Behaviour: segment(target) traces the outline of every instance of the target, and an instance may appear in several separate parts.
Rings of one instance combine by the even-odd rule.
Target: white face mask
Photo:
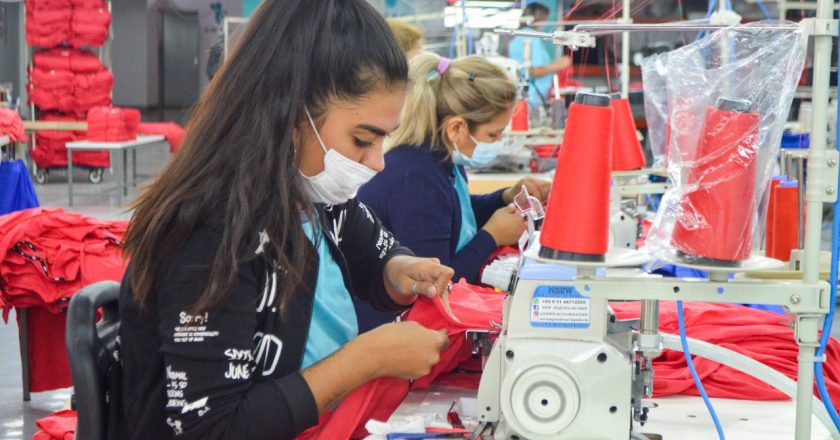
[[[494,162],[498,156],[503,145],[503,139],[492,143],[480,142],[471,135],[469,135],[470,139],[477,144],[470,158],[466,156],[458,149],[457,143],[455,146],[455,150],[452,155],[453,161],[456,165],[460,165],[477,169],[486,168]]]
[[[327,149],[307,109],[305,109],[306,115],[318,141],[325,153],[324,162],[324,170],[316,175],[311,177],[300,173],[303,178],[304,186],[312,202],[333,205],[342,204],[355,197],[359,188],[373,178],[377,172],[359,163],[354,161],[339,153],[334,149]]]

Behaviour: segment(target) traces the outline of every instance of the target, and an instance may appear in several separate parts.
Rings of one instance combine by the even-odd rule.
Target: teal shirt
[[[303,224],[307,236],[317,248],[319,258],[317,282],[315,290],[311,320],[301,369],[304,369],[322,360],[332,354],[358,335],[358,326],[355,309],[349,292],[344,282],[343,276],[340,268],[331,254],[327,239],[320,228],[315,228],[313,222],[309,221]]]
[[[455,175],[454,187],[458,196],[458,200],[461,210],[461,224],[458,243],[455,251],[458,252],[472,240],[477,233],[477,224],[474,212],[472,206],[468,187],[466,179],[456,165],[453,165],[453,171]]]
[[[550,65],[552,60],[548,50],[544,44],[540,39],[524,37],[515,37],[509,42],[508,49],[508,53],[509,57],[523,64],[525,58],[524,49],[524,43],[526,39],[531,41],[531,67],[544,67]],[[534,106],[541,105],[541,100],[538,93],[547,99],[547,95],[553,83],[552,75],[547,75],[540,77],[534,77],[530,79],[534,82],[529,86],[529,105]],[[533,29],[525,28],[523,30],[533,31]]]

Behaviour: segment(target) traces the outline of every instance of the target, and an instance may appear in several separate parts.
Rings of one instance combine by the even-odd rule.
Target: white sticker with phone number
[[[591,324],[591,298],[582,295],[572,286],[558,286],[538,286],[534,293],[530,313],[530,319],[532,327],[565,328],[589,328]]]

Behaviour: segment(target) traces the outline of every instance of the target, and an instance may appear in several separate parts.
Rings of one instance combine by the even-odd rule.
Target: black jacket
[[[167,259],[165,267],[141,310],[132,299],[132,289],[129,281],[130,265],[123,281],[120,298],[121,327],[119,332],[122,369],[121,411],[109,421],[112,437],[139,439],[289,439],[318,422],[318,413],[314,399],[300,372],[311,315],[318,265],[314,264],[306,272],[302,286],[296,291],[286,313],[282,317],[272,305],[275,283],[283,283],[282,271],[277,271],[262,257],[239,266],[238,284],[230,297],[215,310],[196,317],[188,311],[205,287],[213,254],[219,245],[219,235],[207,226],[195,231],[179,251]],[[383,282],[383,269],[390,257],[411,252],[400,246],[367,207],[354,199],[345,204],[320,209],[320,218],[334,257],[341,267],[348,291],[383,311],[399,309],[386,292]]]

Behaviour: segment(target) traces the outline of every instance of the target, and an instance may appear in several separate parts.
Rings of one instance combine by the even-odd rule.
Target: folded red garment
[[[71,71],[71,66],[70,59],[72,50],[68,49],[52,49],[48,50],[35,52],[33,56],[33,63],[34,67],[46,70],[60,70]]]
[[[71,4],[72,4],[74,8],[101,8],[106,7],[104,0],[69,0]]]
[[[26,142],[26,136],[23,127],[22,121],[19,114],[15,111],[8,109],[0,108],[0,136],[4,135],[9,136],[12,142]]]
[[[88,127],[87,139],[94,141],[117,142],[135,139],[140,121],[140,114],[138,110],[132,109],[112,107],[95,107],[90,110],[87,115]]]
[[[74,94],[75,75],[71,72],[66,70],[47,70],[35,67],[29,71],[29,90],[35,89],[57,93]]]
[[[41,7],[27,7],[26,17],[28,22],[42,24],[69,23],[73,15],[73,11],[69,4],[65,6]]]
[[[76,106],[74,96],[71,94],[65,94],[64,92],[56,93],[47,90],[39,89],[34,89],[29,91],[29,102],[33,104],[42,110],[52,110],[62,112],[73,112]]]
[[[93,73],[101,71],[105,68],[104,67],[97,56],[90,52],[82,50],[76,50],[70,52],[70,66],[72,71],[78,73]]]
[[[78,416],[75,410],[61,410],[36,421],[36,426],[40,429],[34,436],[32,440],[73,440],[75,433]]]
[[[70,36],[70,30],[69,26],[54,26],[49,33],[42,33],[32,25],[27,24],[26,29],[26,41],[29,46],[47,48],[59,46],[67,41]]]
[[[85,46],[96,47],[100,46],[106,41],[109,34],[111,19],[111,15],[105,7],[93,8],[81,8],[77,7],[73,12],[73,16],[71,22],[71,44],[75,47],[81,47]]]
[[[95,73],[79,73],[74,76],[74,87],[76,95],[87,93],[105,93],[109,94],[112,90],[114,80],[113,75],[110,71],[105,70]]]
[[[27,10],[38,9],[61,8],[67,7],[71,6],[71,0],[26,0],[25,4],[27,9]]]
[[[121,280],[125,267],[120,244],[128,222],[114,222],[102,221],[57,209],[48,210],[38,208],[16,212],[0,217],[0,275],[3,297],[7,305],[18,307],[35,304],[53,310],[61,310],[66,304],[66,300],[85,285],[102,280]]]
[[[170,145],[170,153],[173,153],[179,149],[186,134],[183,128],[179,125],[173,122],[162,122],[160,123],[143,123],[139,124],[138,133],[155,135],[155,134],[164,136]]]

